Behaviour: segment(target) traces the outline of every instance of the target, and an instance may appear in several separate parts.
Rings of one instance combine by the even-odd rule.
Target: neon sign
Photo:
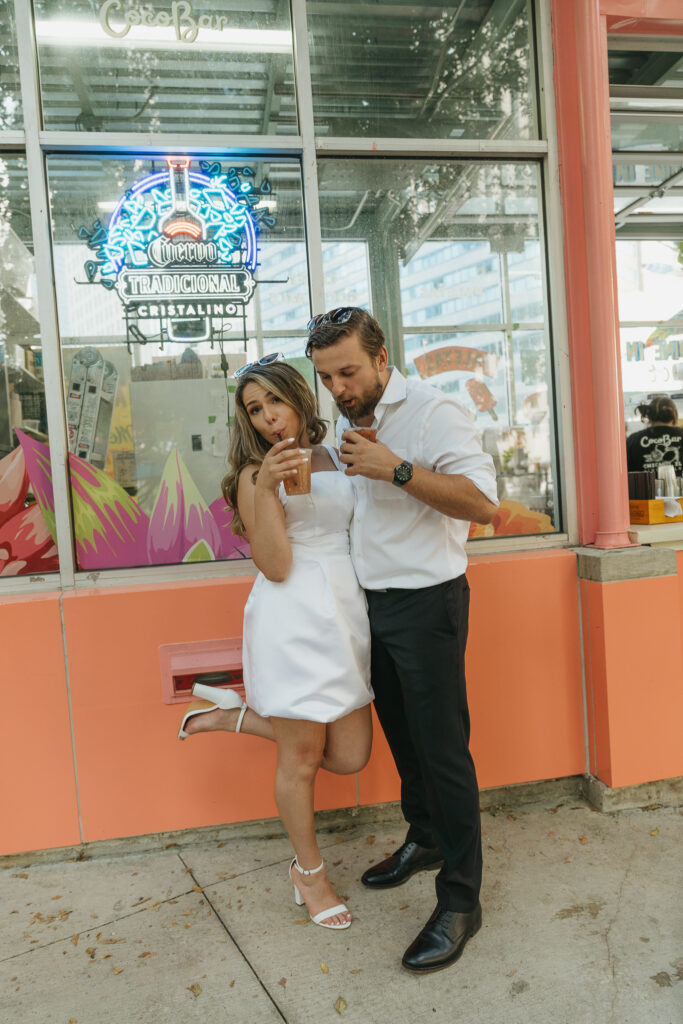
[[[257,235],[261,226],[274,227],[275,221],[262,200],[272,192],[267,178],[257,186],[253,169],[230,167],[226,174],[219,163],[201,161],[199,172],[190,170],[190,156],[167,156],[167,170],[152,174],[135,183],[119,200],[105,228],[98,219],[90,229],[81,226],[78,233],[97,257],[84,263],[87,282],[116,291],[124,307],[128,342],[144,343],[156,339],[190,343],[213,340],[215,331],[222,332],[222,320],[243,316],[256,286],[253,275],[258,263]],[[155,321],[159,324],[155,339],[143,329]]]

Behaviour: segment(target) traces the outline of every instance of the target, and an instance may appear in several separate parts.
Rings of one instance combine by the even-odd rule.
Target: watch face
[[[407,462],[403,462],[394,468],[394,481],[399,484],[406,484],[412,477],[412,465]]]

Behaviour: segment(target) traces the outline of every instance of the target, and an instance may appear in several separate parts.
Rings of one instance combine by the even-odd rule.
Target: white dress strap
[[[323,446],[327,451],[332,459],[337,469],[344,472],[345,467],[340,461],[337,450],[333,447],[329,445],[325,444]]]

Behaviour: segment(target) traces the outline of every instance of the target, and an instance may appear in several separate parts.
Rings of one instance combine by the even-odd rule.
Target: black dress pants
[[[437,901],[442,908],[466,912],[474,907],[479,897],[482,867],[480,811],[476,772],[469,748],[470,724],[466,690],[464,659],[468,628],[469,586],[465,576],[427,588],[366,591],[372,639],[372,679],[377,713],[400,775],[402,811],[409,825],[407,839],[425,847],[438,847],[445,862],[436,879]]]

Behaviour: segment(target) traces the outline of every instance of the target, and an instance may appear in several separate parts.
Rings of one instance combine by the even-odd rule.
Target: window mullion
[[[26,130],[26,154],[39,318],[42,350],[51,470],[54,501],[56,540],[58,549],[61,585],[68,587],[73,586],[75,565],[68,473],[68,454],[58,322],[50,229],[50,210],[46,176],[45,159],[40,147],[38,133],[41,122],[41,112],[37,60],[31,6],[24,0],[16,0],[15,6],[22,100]]]

